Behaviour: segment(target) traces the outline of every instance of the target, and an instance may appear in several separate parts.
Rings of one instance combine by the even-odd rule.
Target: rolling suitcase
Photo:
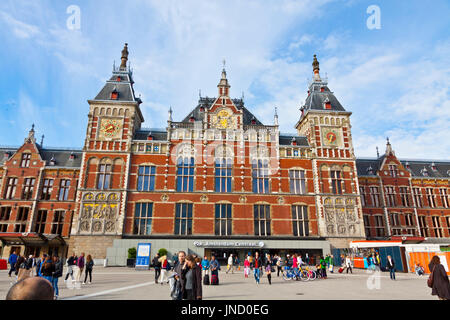
[[[219,275],[213,274],[211,276],[211,285],[219,285],[219,281],[218,276]]]
[[[342,273],[344,269],[342,266],[339,270],[339,273]]]
[[[210,279],[208,274],[206,274],[203,279],[203,285],[210,285]]]

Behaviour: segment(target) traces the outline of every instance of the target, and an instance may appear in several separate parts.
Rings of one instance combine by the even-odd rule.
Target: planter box
[[[127,267],[134,268],[136,263],[136,259],[127,259]]]

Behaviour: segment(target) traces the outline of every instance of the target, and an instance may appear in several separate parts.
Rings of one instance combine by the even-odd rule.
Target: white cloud
[[[37,36],[41,34],[40,30],[37,26],[25,23],[16,19],[7,13],[0,10],[0,20],[6,24],[7,26],[15,36],[21,39],[28,39]]]

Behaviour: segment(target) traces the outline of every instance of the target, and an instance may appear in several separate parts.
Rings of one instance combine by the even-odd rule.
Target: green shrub
[[[135,248],[129,248],[128,251],[128,259],[136,259],[137,251],[137,249]]]
[[[158,253],[160,257],[165,256],[169,253],[168,252],[167,249],[163,248],[162,248],[160,249],[159,249]]]

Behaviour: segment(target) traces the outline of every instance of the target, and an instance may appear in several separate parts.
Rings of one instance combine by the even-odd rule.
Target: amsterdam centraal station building
[[[372,159],[356,159],[352,142],[350,119],[351,113],[342,106],[319,73],[319,63],[314,56],[313,69],[314,75],[299,113],[291,115],[297,134],[280,134],[276,109],[272,124],[262,124],[241,99],[232,98],[225,68],[222,72],[216,98],[200,97],[197,105],[185,115],[168,113],[166,129],[146,129],[141,111],[142,102],[134,93],[132,72],[127,64],[128,52],[127,44],[122,52],[121,66],[113,70],[112,75],[96,97],[89,102],[87,127],[83,150],[50,149],[38,142],[33,127],[19,148],[0,147],[0,255],[6,258],[13,249],[26,254],[50,253],[66,256],[72,252],[91,254],[97,259],[107,259],[107,265],[125,265],[128,249],[140,243],[151,243],[152,256],[161,248],[167,248],[170,256],[179,250],[208,256],[215,254],[221,258],[230,253],[239,254],[241,261],[247,252],[274,253],[307,253],[311,256],[330,253],[333,248],[348,249],[350,241],[372,238],[381,239],[405,238],[420,241],[430,238],[448,238],[450,226],[449,194],[450,162],[412,161],[397,160],[389,142],[385,155]]]

